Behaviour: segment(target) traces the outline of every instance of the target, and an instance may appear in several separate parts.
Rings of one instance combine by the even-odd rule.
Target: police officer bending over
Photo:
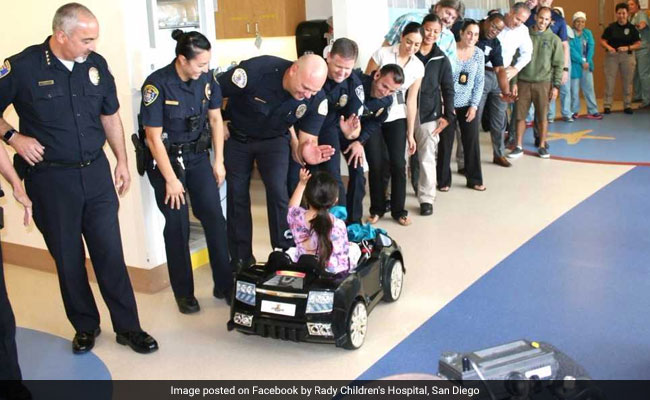
[[[347,162],[349,173],[349,178],[347,195],[344,191],[348,216],[348,223],[361,223],[363,200],[365,193],[365,178],[363,168],[365,154],[364,145],[370,137],[381,130],[381,125],[387,118],[389,109],[392,104],[392,95],[400,88],[404,81],[403,69],[398,64],[387,64],[371,75],[366,75],[360,72],[355,72],[363,86],[364,96],[363,112],[360,114],[361,130],[359,137],[351,140],[341,136],[340,145]]]
[[[72,345],[74,354],[90,351],[100,331],[100,317],[87,279],[83,238],[87,244],[101,293],[108,307],[118,343],[128,345],[137,352],[148,353],[158,349],[156,341],[140,328],[135,298],[124,261],[117,213],[119,205],[111,177],[109,164],[102,147],[107,140],[117,160],[115,171],[116,186],[120,195],[126,192],[130,183],[123,131],[114,81],[104,58],[94,52],[99,29],[95,16],[85,6],[70,2],[58,9],[53,19],[53,34],[40,44],[29,47],[6,61],[0,73],[0,114],[12,103],[20,119],[20,134],[0,117],[0,135],[18,152],[14,159],[18,171],[23,174],[28,195],[33,201],[34,221],[43,235],[49,251],[55,260],[66,313],[76,332]]]
[[[7,294],[4,278],[2,252],[0,247],[0,398],[15,399],[31,399],[31,392],[20,382],[22,377],[19,365],[15,338],[16,328],[15,320]],[[21,181],[13,167],[4,148],[0,145],[0,174],[11,184],[15,198],[25,209],[23,223],[28,226],[32,213],[32,203],[24,191]],[[3,217],[2,208],[0,208],[0,228],[3,228]],[[0,187],[0,198],[5,194]]]
[[[231,259],[240,266],[246,266],[253,262],[252,249],[252,223],[249,188],[253,162],[256,161],[266,190],[267,206],[271,243],[274,248],[290,248],[293,244],[284,234],[288,230],[287,217],[288,200],[287,183],[289,152],[293,151],[300,163],[318,164],[330,158],[334,151],[331,146],[317,144],[317,135],[328,112],[327,100],[321,89],[327,76],[327,65],[321,57],[316,55],[304,55],[294,62],[271,56],[260,56],[242,62],[235,68],[220,76],[218,80],[224,97],[229,98],[225,113],[227,141],[225,145],[225,163],[227,174],[227,229]],[[288,129],[294,125],[300,120],[298,139],[289,145]]]
[[[353,41],[346,38],[339,38],[332,45],[327,57],[328,77],[323,87],[328,103],[328,112],[318,135],[318,144],[323,145],[331,145],[335,150],[333,156],[328,160],[311,169],[314,173],[317,169],[327,171],[337,180],[339,188],[339,204],[345,207],[345,192],[341,178],[340,163],[340,135],[351,140],[357,138],[361,128],[358,115],[362,110],[364,97],[363,88],[356,74],[352,74],[352,70],[355,64],[358,54],[358,45]],[[293,193],[298,181],[299,170],[302,166],[292,158],[290,162],[289,185],[288,193]],[[293,138],[293,131],[291,140],[298,140]]]
[[[194,295],[193,277],[189,244],[189,218],[184,191],[189,191],[193,212],[200,221],[204,229],[214,281],[214,296],[221,298],[230,294],[232,287],[232,274],[227,251],[226,226],[221,207],[218,186],[225,180],[225,170],[223,158],[223,125],[220,108],[222,101],[221,90],[213,74],[207,72],[211,54],[209,41],[201,33],[176,30],[171,35],[177,41],[176,57],[172,63],[150,75],[145,82],[142,89],[141,119],[146,131],[146,142],[154,161],[147,166],[147,174],[154,189],[158,207],[165,217],[164,239],[171,284],[180,312],[191,313],[199,311],[200,307]],[[209,148],[212,141],[215,152],[215,166],[210,165]]]

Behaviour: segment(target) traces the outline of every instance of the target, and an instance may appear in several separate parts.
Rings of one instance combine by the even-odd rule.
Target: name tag
[[[38,84],[40,86],[47,86],[52,85],[54,84],[54,80],[48,80],[44,81],[39,81]]]
[[[179,105],[179,101],[171,100],[165,100],[165,104],[168,105],[172,105],[177,106]]]

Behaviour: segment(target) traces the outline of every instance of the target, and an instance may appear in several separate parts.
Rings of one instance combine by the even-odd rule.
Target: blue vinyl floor
[[[523,245],[447,305],[361,375],[359,379],[375,379],[402,373],[436,373],[439,356],[444,351],[473,351],[523,338],[551,343],[584,366],[594,379],[650,379],[650,322],[648,318],[650,301],[650,167],[637,167],[605,187],[565,214]]]
[[[571,123],[564,122],[559,120],[549,124],[548,134],[551,157],[585,161],[645,165],[650,165],[650,110],[637,110],[632,115],[616,112],[606,116],[600,121],[580,118]],[[524,138],[524,149],[536,153],[533,141],[532,129],[527,129]]]

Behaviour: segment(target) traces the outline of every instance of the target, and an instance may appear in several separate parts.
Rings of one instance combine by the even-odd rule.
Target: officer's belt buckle
[[[92,160],[85,160],[87,161],[83,161],[79,163],[79,168],[83,168],[89,166],[92,162]]]

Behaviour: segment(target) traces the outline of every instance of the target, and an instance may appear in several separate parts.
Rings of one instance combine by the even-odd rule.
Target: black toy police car
[[[356,349],[362,346],[367,332],[367,316],[379,301],[395,302],[402,292],[405,271],[400,247],[389,236],[379,233],[375,241],[361,242],[362,256],[357,266],[350,274],[340,275],[328,274],[319,269],[313,256],[304,255],[294,264],[284,252],[272,252],[266,264],[257,264],[237,272],[228,330],[235,329],[246,334],[254,334],[278,339],[324,343],[332,343],[347,349]]]

